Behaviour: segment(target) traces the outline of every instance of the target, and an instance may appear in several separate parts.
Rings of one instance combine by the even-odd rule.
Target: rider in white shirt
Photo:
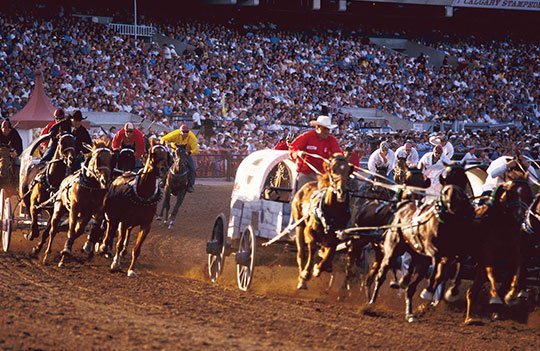
[[[452,144],[448,141],[444,135],[441,135],[437,136],[431,136],[429,140],[431,144],[435,146],[440,144],[443,148],[443,152],[446,157],[450,160],[451,160],[454,154],[454,148]]]
[[[522,155],[519,155],[514,158],[510,156],[502,156],[493,161],[490,165],[486,171],[487,173],[487,177],[483,186],[483,190],[485,193],[489,193],[493,191],[496,187],[505,182],[506,170],[518,167],[524,170],[528,170],[530,178],[538,182],[538,177],[535,170],[529,163]]]
[[[460,162],[465,166],[468,162],[473,161],[478,161],[478,158],[475,153],[476,149],[474,145],[470,145],[469,148],[469,150],[464,156],[461,160]]]
[[[371,154],[368,160],[368,168],[371,172],[375,173],[379,173],[378,170],[382,168],[387,168],[386,175],[388,176],[394,168],[395,156],[394,152],[390,148],[390,144],[386,141],[381,142],[380,147]]]
[[[407,141],[404,145],[398,148],[395,153],[395,157],[398,158],[406,158],[406,162],[408,167],[410,168],[412,167],[416,167],[419,161],[419,156],[417,151],[413,146],[413,145],[412,141]]]
[[[436,145],[431,153],[429,152],[423,155],[419,162],[418,166],[423,172],[426,177],[430,179],[431,183],[430,189],[433,191],[438,192],[442,189],[442,187],[439,181],[439,177],[442,173],[447,164],[451,162],[447,156],[443,154],[443,147],[440,145]]]

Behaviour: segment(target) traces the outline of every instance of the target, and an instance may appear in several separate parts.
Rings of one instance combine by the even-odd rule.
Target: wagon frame
[[[240,290],[245,291],[249,289],[253,278],[257,241],[266,241],[271,242],[280,241],[290,243],[295,236],[291,233],[295,226],[291,222],[291,204],[294,194],[297,176],[296,165],[289,157],[289,152],[280,150],[259,150],[249,155],[240,163],[235,178],[231,198],[229,219],[222,213],[217,216],[206,250],[208,257],[208,273],[211,281],[216,283],[223,270],[225,257],[230,255],[234,250],[237,269],[237,283]]]

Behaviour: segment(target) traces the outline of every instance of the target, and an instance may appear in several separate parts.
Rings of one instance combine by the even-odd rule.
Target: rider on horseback
[[[173,146],[178,145],[185,145],[186,151],[188,155],[189,177],[189,185],[187,191],[191,193],[194,191],[194,186],[196,175],[195,165],[192,156],[198,154],[199,148],[197,138],[193,132],[189,130],[188,124],[183,124],[180,128],[169,133],[161,138],[161,142],[163,143],[167,142],[172,144]]]
[[[52,159],[56,151],[59,139],[62,134],[67,133],[71,134],[71,121],[67,119],[63,109],[59,108],[55,110],[54,115],[55,120],[47,125],[42,132],[42,135],[46,134],[50,134],[50,139],[48,147],[41,159],[39,163],[41,165],[45,164]]]
[[[83,118],[80,110],[76,110],[70,118],[72,123],[73,131],[72,133],[75,137],[76,144],[75,145],[75,158],[73,167],[73,171],[80,169],[86,154],[92,152],[82,145],[86,144],[90,146],[92,145],[92,140],[86,128],[81,123],[86,117]]]
[[[127,122],[122,129],[121,129],[115,134],[112,142],[112,146],[113,150],[121,150],[127,148],[134,150],[136,160],[136,164],[135,168],[138,169],[142,168],[142,162],[141,157],[145,154],[146,150],[144,136],[141,131],[134,127],[133,123]]]
[[[12,125],[9,119],[5,119],[1,124],[0,145],[4,145],[8,146],[11,150],[10,156],[13,160],[16,167],[20,167],[20,161],[18,157],[22,152],[23,148],[22,144],[22,140],[18,132]],[[18,173],[14,170],[15,174]]]
[[[374,151],[370,156],[368,160],[368,168],[372,173],[381,174],[385,176],[388,176],[394,168],[395,156],[394,152],[390,148],[390,143],[386,141],[381,141],[379,148]]]
[[[483,186],[484,195],[489,195],[496,188],[507,180],[506,177],[507,172],[513,170],[518,170],[525,174],[527,170],[531,178],[537,180],[538,178],[535,169],[531,166],[525,157],[518,152],[517,151],[514,157],[508,156],[501,156],[492,162],[486,171],[487,173],[487,177]]]
[[[395,153],[396,158],[406,158],[406,163],[409,168],[414,167],[416,167],[419,161],[419,156],[417,150],[413,146],[414,142],[411,140],[407,140],[404,145],[398,148]]]

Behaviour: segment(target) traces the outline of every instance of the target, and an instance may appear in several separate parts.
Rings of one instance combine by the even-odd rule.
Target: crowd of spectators
[[[68,16],[45,19],[20,15],[0,17],[0,113],[4,118],[13,115],[27,103],[35,76],[35,67],[42,67],[46,91],[55,106],[86,111],[126,111],[162,123],[170,129],[178,128],[178,118],[188,118],[196,126],[201,125],[200,139],[202,151],[230,150],[241,154],[272,146],[292,130],[296,132],[321,113],[330,115],[340,128],[335,132],[344,145],[361,145],[366,148],[381,139],[377,132],[368,134],[360,132],[374,129],[354,121],[351,115],[340,112],[343,107],[360,107],[380,109],[402,119],[426,122],[443,120],[450,121],[499,123],[514,122],[518,129],[456,134],[454,144],[463,153],[473,144],[490,159],[519,146],[538,153],[538,141],[525,135],[538,136],[540,84],[540,49],[536,44],[507,41],[477,43],[471,39],[461,42],[438,42],[435,47],[458,59],[458,66],[431,67],[427,57],[413,58],[382,49],[357,33],[340,31],[310,32],[286,31],[269,24],[227,26],[200,22],[186,22],[158,27],[161,33],[187,43],[192,48],[179,55],[173,46],[162,47],[115,33],[104,26]],[[383,135],[399,147],[406,138],[415,138],[420,152],[429,147],[427,133],[411,132]]]

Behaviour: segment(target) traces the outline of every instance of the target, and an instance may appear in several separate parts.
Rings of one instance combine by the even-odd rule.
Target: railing
[[[138,36],[145,37],[150,37],[154,36],[157,32],[156,28],[152,26],[142,25],[125,24],[115,23],[108,23],[108,27],[112,29],[118,33],[124,35]]]
[[[240,163],[247,155],[234,154],[228,153],[217,153],[213,154],[201,154],[193,156],[196,166],[197,177],[202,178],[224,178],[228,181],[234,180],[237,169]]]

